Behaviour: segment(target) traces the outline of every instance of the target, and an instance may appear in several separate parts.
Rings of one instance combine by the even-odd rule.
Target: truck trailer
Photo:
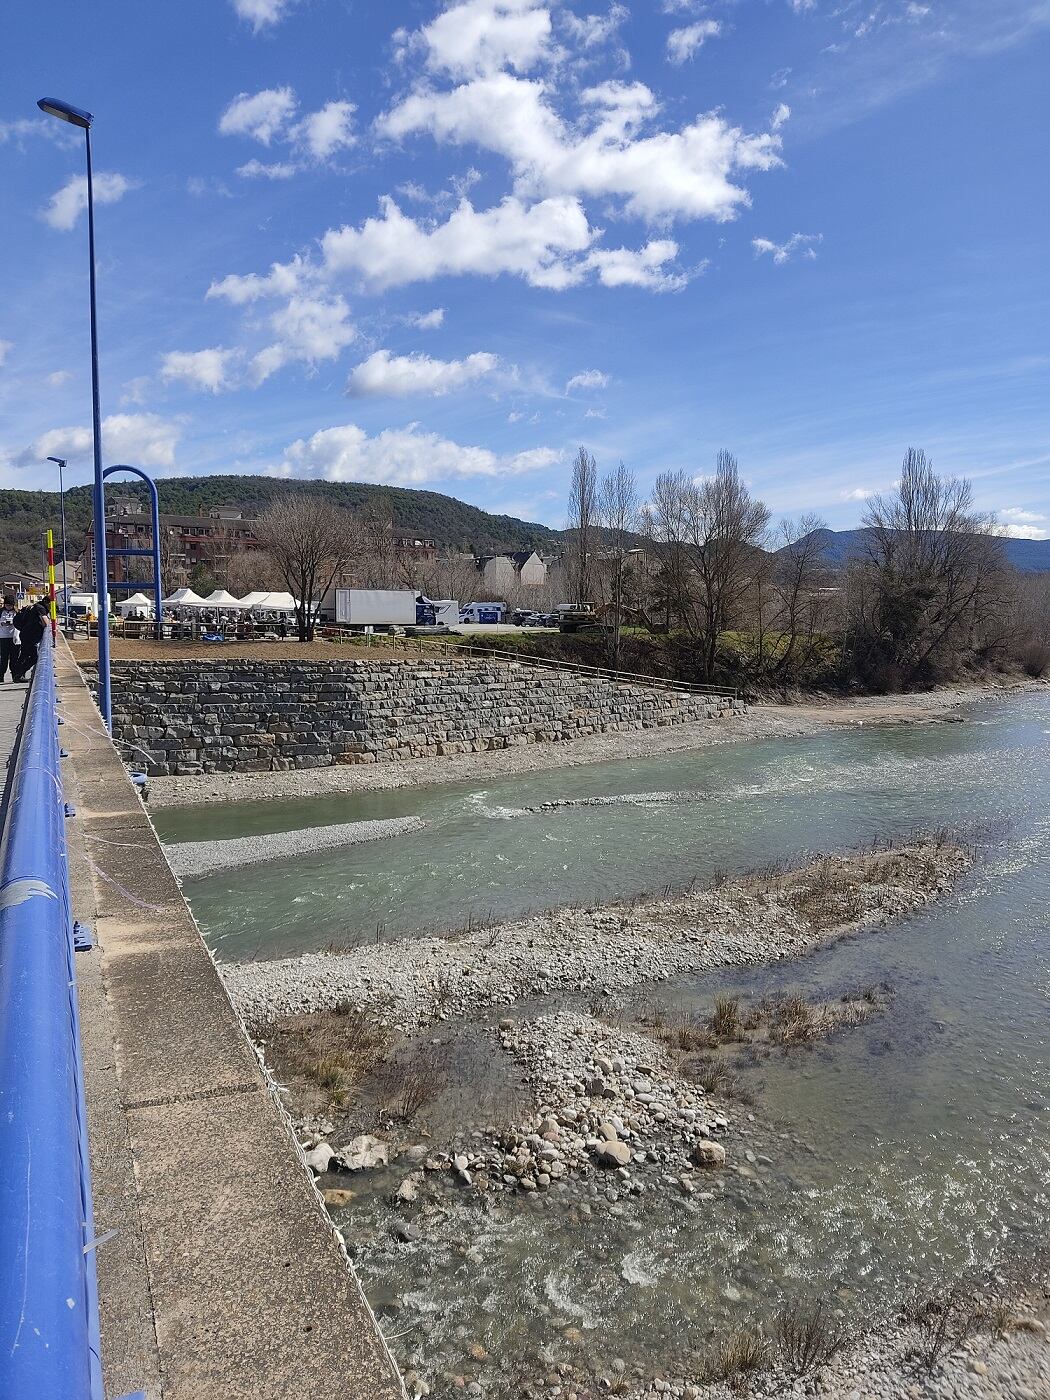
[[[375,627],[414,626],[417,618],[416,603],[417,593],[413,590],[376,590],[336,589],[336,622],[353,627]]]

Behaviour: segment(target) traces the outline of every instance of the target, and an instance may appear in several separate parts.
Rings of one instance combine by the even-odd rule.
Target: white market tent
[[[240,601],[240,606],[245,609],[250,609],[262,607],[265,599],[270,595],[265,591],[253,591],[243,597]]]
[[[185,587],[177,590],[169,597],[162,600],[162,607],[169,608],[194,608],[206,606],[204,600],[190,588]]]
[[[154,601],[142,593],[138,592],[127,598],[117,602],[115,606],[122,616],[127,617],[131,612],[146,610],[152,615],[154,607]]]
[[[243,604],[225,589],[215,589],[207,598],[203,599],[203,606],[210,608],[241,610]]]
[[[271,592],[266,594],[262,600],[255,605],[259,610],[278,612],[295,612],[296,604],[291,594],[287,592]]]

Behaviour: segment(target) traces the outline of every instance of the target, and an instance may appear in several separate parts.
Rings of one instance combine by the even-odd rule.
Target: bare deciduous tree
[[[612,629],[610,636],[610,663],[615,668],[619,665],[622,631],[628,584],[628,554],[637,525],[638,503],[636,483],[633,474],[621,460],[616,468],[602,479],[598,493],[597,516],[603,532],[603,560],[607,579]]]
[[[267,553],[296,602],[296,622],[300,641],[312,641],[318,605],[337,577],[346,568],[358,549],[357,526],[352,516],[322,499],[296,494],[277,500],[256,522],[255,533],[261,547]]]
[[[810,666],[818,641],[817,630],[821,609],[818,588],[826,572],[822,534],[827,528],[826,521],[814,514],[804,514],[796,520],[783,519],[779,527],[776,575],[779,603],[778,623],[783,639],[772,669],[775,676],[788,677]]]
[[[581,445],[573,464],[569,498],[567,529],[573,533],[568,552],[570,557],[569,570],[573,603],[589,602],[590,567],[594,544],[594,529],[597,512],[597,468],[595,458]]]
[[[909,686],[951,672],[964,654],[978,652],[986,642],[986,632],[1001,612],[1007,577],[1002,546],[994,533],[994,518],[975,510],[969,481],[937,475],[923,451],[909,448],[904,460],[900,481],[893,493],[872,497],[862,520],[866,533],[865,557],[854,566],[853,603],[858,665],[880,684]]]

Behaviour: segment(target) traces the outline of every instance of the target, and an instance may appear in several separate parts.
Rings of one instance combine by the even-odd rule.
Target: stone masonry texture
[[[112,668],[113,738],[153,776],[210,772],[264,772],[361,763],[377,763],[503,748],[536,742],[558,742],[598,733],[647,729],[723,715],[744,708],[727,697],[661,691],[581,675],[498,662],[382,660],[256,662],[226,659],[201,662],[114,662]],[[96,682],[94,667],[83,667],[89,684]]]

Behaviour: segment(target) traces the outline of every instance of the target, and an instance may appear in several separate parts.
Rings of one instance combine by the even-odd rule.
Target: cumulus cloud
[[[689,282],[689,274],[667,270],[666,266],[678,256],[678,244],[670,239],[652,240],[641,249],[635,250],[622,247],[617,249],[594,249],[584,261],[584,267],[595,272],[601,284],[609,288],[634,287],[656,291],[679,291]],[[706,263],[695,270],[702,271]]]
[[[111,463],[126,463],[137,466],[161,468],[173,466],[181,428],[179,424],[152,414],[113,414],[102,421],[103,456]],[[18,466],[33,466],[52,455],[72,461],[89,458],[92,452],[92,434],[89,426],[55,428],[46,432],[14,460]]]
[[[280,475],[320,477],[329,480],[412,486],[420,486],[440,480],[476,477],[499,477],[542,469],[559,461],[560,453],[548,448],[539,448],[504,457],[484,448],[461,445],[411,423],[401,429],[387,429],[372,437],[354,423],[319,430],[308,439],[297,440],[286,449]]]
[[[865,487],[855,487],[841,490],[839,494],[841,501],[864,502],[874,493],[872,489]]]
[[[254,94],[242,93],[232,100],[220,117],[218,132],[224,135],[244,136],[268,146],[274,138],[283,133],[295,112],[297,104],[293,90],[289,86],[262,90]]]
[[[356,367],[349,376],[346,392],[352,396],[388,395],[393,396],[419,395],[440,396],[467,386],[492,375],[499,367],[498,357],[488,352],[477,352],[459,360],[440,360],[421,353],[397,356],[385,349],[376,352]]]
[[[355,145],[356,137],[352,129],[352,118],[357,107],[348,101],[330,101],[317,111],[306,115],[293,129],[292,134],[296,141],[307,150],[312,157],[319,161],[326,161],[338,150]]]
[[[252,364],[253,379],[258,385],[290,361],[300,361],[312,367],[318,362],[336,358],[342,350],[356,338],[357,332],[349,319],[349,307],[341,296],[329,297],[302,295],[293,295],[284,307],[270,316],[270,327],[275,337],[274,343],[260,351],[254,358]]]
[[[425,330],[437,329],[442,326],[445,318],[445,309],[440,307],[425,313],[420,313],[407,318],[410,323],[418,329]]]
[[[547,83],[502,72],[477,78],[443,93],[422,87],[377,120],[377,132],[394,140],[421,133],[450,144],[473,144],[504,157],[512,166],[519,192],[619,198],[626,213],[655,222],[675,218],[728,220],[749,200],[748,192],[730,178],[742,171],[779,166],[780,139],[773,133],[750,135],[731,125],[718,112],[701,115],[677,131],[659,130],[642,134],[660,108],[652,91],[642,83],[606,82],[580,92],[581,122],[571,129],[553,109]]]
[[[377,290],[448,275],[516,275],[537,286],[566,286],[577,277],[565,266],[564,256],[585,251],[593,237],[581,205],[574,198],[552,198],[530,206],[511,196],[489,210],[477,210],[465,198],[445,222],[429,227],[405,215],[389,196],[380,200],[381,217],[368,219],[360,226],[327,231],[322,240],[324,268],[329,275],[354,274],[365,284]]]
[[[791,115],[791,108],[785,103],[779,103],[773,114],[771,121],[771,128],[775,131],[779,130],[789,119]]]
[[[551,22],[549,10],[531,0],[463,0],[445,10],[413,36],[402,35],[403,43],[424,50],[426,67],[431,71],[460,76],[489,73],[505,66],[524,73],[550,54]]]
[[[566,383],[566,392],[570,393],[575,389],[582,389],[586,390],[607,388],[609,381],[608,375],[596,369],[591,369],[574,374]]]
[[[1050,516],[1023,508],[1009,507],[1001,510],[998,514],[1004,523],[1000,527],[1003,534],[1011,538],[1046,539],[1050,538]]]
[[[66,383],[72,376],[70,371],[66,370],[59,370],[47,375],[47,381],[48,385],[55,388],[60,387]]]
[[[74,227],[81,214],[87,207],[87,181],[85,176],[72,176],[50,199],[47,205],[41,212],[42,219],[53,228],[66,231]],[[100,172],[93,176],[93,196],[96,205],[115,203],[134,187],[132,182],[120,174]]]
[[[285,162],[264,163],[254,158],[245,164],[237,168],[236,173],[243,178],[250,179],[257,179],[282,180],[290,178],[296,174],[297,168],[293,163]]]
[[[293,7],[295,0],[232,0],[233,7],[238,17],[251,23],[255,32],[279,22]]]
[[[815,260],[817,256],[816,247],[822,241],[823,235],[795,233],[782,245],[765,238],[756,238],[751,241],[756,258],[770,254],[775,265],[781,265],[791,260],[797,255],[809,260]]]
[[[193,352],[174,351],[167,353],[162,357],[161,376],[167,382],[180,382],[214,394],[234,387],[233,369],[240,356],[238,350],[215,347]]]
[[[242,306],[266,297],[291,295],[299,289],[304,275],[304,263],[299,257],[295,257],[288,264],[274,263],[266,276],[256,274],[238,275],[232,274],[211,285],[206,294],[207,299],[218,298],[226,300],[232,304]]]
[[[702,20],[688,26],[672,30],[668,35],[666,44],[668,59],[672,64],[680,65],[693,56],[708,38],[716,37],[722,33],[722,24],[715,20]]]

